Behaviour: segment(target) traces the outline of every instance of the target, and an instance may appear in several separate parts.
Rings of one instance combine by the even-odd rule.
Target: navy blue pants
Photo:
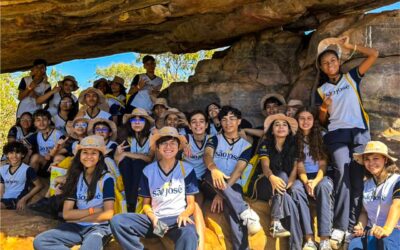
[[[378,239],[370,235],[355,238],[350,242],[348,250],[400,250],[400,230],[398,229],[394,229],[392,233],[387,237],[386,238]]]
[[[242,194],[242,188],[239,184],[235,184],[231,186],[227,185],[226,189],[222,190],[214,188],[212,179],[211,172],[207,170],[204,176],[205,183],[208,187],[209,191],[205,191],[204,194],[206,198],[211,199],[215,196],[216,193],[222,196],[224,200],[223,207],[224,216],[229,223],[231,230],[231,238],[232,246],[234,250],[240,250],[249,249],[248,240],[248,234],[247,227],[243,225],[240,216],[240,214],[248,208],[248,204],[244,200]]]
[[[328,132],[324,137],[324,141],[333,160],[334,172],[335,201],[334,216],[334,221],[333,228],[339,229],[343,231],[347,231],[352,232],[361,211],[362,203],[364,168],[352,159],[352,153],[361,153],[370,139],[370,135],[368,130],[356,128],[351,129],[340,129]]]
[[[148,164],[144,161],[139,159],[132,160],[131,158],[125,157],[118,165],[123,181],[124,185],[128,212],[135,212],[137,202],[138,194],[139,183],[141,178],[143,174],[143,169]]]
[[[314,194],[317,206],[318,234],[320,236],[331,236],[334,204],[333,197],[333,183],[329,177],[325,176],[317,185],[314,190]],[[300,215],[300,219],[302,226],[303,231],[305,235],[314,235],[312,226],[313,224],[310,213],[309,204],[309,197],[305,189],[304,184],[300,180],[296,180],[294,184],[291,189],[293,199],[297,206]]]
[[[69,250],[72,246],[81,244],[80,249],[84,250],[103,249],[103,247],[111,238],[111,232],[109,224],[104,224],[89,226],[82,226],[78,224],[74,223],[65,223],[54,229],[48,230],[36,236],[33,243],[34,249],[39,250]]]
[[[114,216],[111,221],[111,230],[123,249],[129,250],[144,249],[144,245],[140,242],[140,238],[152,238],[159,237],[153,234],[153,227],[149,218],[145,214],[126,213],[124,214],[119,214]],[[177,216],[172,217],[161,218],[159,219],[170,227],[165,235],[174,242],[176,250],[196,250],[198,245],[198,237],[194,224],[188,224],[185,226],[177,227]]]

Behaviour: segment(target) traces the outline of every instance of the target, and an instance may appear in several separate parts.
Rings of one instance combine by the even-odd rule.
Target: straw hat
[[[79,150],[86,149],[96,149],[100,151],[104,156],[112,150],[107,150],[104,139],[103,137],[96,135],[90,135],[81,140],[79,144],[76,147],[74,151],[74,156]]]
[[[78,122],[84,122],[88,124],[89,123],[89,119],[82,117],[77,117],[72,121],[67,122],[66,127],[66,131],[69,137],[73,138],[74,139],[78,139],[78,137],[75,132],[74,129],[74,125]]]
[[[289,125],[293,135],[296,134],[298,128],[298,124],[296,120],[297,119],[292,118],[280,113],[276,114],[274,114],[267,117],[264,122],[264,132],[268,131],[268,130],[273,122],[276,120],[283,120],[287,121]]]
[[[64,82],[68,80],[69,81],[73,82],[74,86],[72,91],[77,91],[75,90],[79,89],[78,83],[75,78],[74,76],[68,75],[69,76],[65,76],[63,80],[59,81],[58,82],[59,85],[62,86],[63,86]]]
[[[154,103],[153,105],[153,109],[151,110],[154,110],[154,107],[157,105],[161,105],[165,107],[167,109],[171,108],[169,107],[166,99],[164,98],[157,98]]]
[[[185,137],[185,136],[179,134],[175,127],[164,126],[166,127],[161,128],[150,137],[150,146],[154,149],[156,145],[156,143],[160,138],[170,136],[178,139],[180,142],[179,150],[182,150],[187,144],[188,143]]]
[[[319,42],[317,52],[317,59],[322,52],[328,49],[335,50],[339,58],[343,58],[342,57],[344,54],[349,55],[351,51],[342,47],[340,44],[342,44],[344,40],[348,40],[349,38],[348,36],[345,36],[337,38],[333,37],[324,39],[323,40]]]
[[[100,122],[104,122],[108,124],[108,125],[111,129],[112,135],[110,139],[113,141],[115,141],[117,137],[117,128],[116,124],[112,121],[107,119],[97,118],[89,121],[88,130],[88,135],[93,135],[94,133],[93,129],[95,124]]]
[[[389,140],[393,140],[398,141],[400,142],[400,118],[398,118],[393,122],[392,127],[391,127],[382,132],[381,135],[382,136]]]
[[[103,93],[99,90],[93,87],[89,87],[80,93],[78,100],[80,104],[85,105],[85,95],[92,92],[92,93],[96,93],[98,95],[99,99],[98,103],[101,104],[107,104],[107,101]]]
[[[295,99],[291,99],[287,104],[286,106],[289,107],[295,107],[299,108],[304,106],[303,102],[301,100]]]
[[[185,120],[187,119],[184,113],[183,113],[177,109],[175,108],[170,108],[164,112],[160,118],[165,124],[165,120],[168,115],[173,114],[177,115],[180,119],[185,119]]]
[[[114,82],[120,84],[121,88],[125,90],[126,90],[126,87],[124,85],[124,81],[125,83],[124,79],[118,76],[114,76],[113,80],[109,81],[110,86],[112,82],[113,83]]]
[[[383,143],[379,141],[369,141],[366,146],[363,153],[353,153],[353,157],[355,161],[361,165],[364,165],[363,159],[363,155],[366,154],[376,153],[379,154],[383,155],[390,160],[392,164],[393,163],[398,160],[388,154],[388,147]]]
[[[108,86],[109,82],[108,80],[104,78],[100,78],[100,79],[94,81],[93,83],[93,87],[97,89],[99,84],[103,82],[107,84]]]
[[[154,125],[154,120],[147,112],[147,111],[141,108],[135,108],[132,112],[131,114],[125,114],[123,117],[123,124],[127,123],[132,117],[136,117],[137,116],[145,118],[149,122],[151,127]]]
[[[270,93],[272,94],[268,94],[261,98],[260,105],[262,113],[265,116],[267,116],[265,109],[264,110],[265,102],[270,98],[276,98],[280,103],[281,101],[282,105],[286,105],[286,103],[285,99],[282,95],[275,93]]]

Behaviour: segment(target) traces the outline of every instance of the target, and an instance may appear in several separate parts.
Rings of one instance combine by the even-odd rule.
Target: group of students
[[[147,73],[135,76],[127,93],[122,78],[116,76],[113,80],[99,79],[89,88],[81,92],[78,98],[71,93],[79,87],[73,76],[67,76],[52,90],[46,79],[46,61],[35,60],[30,76],[21,80],[17,123],[10,131],[8,141],[3,150],[5,163],[0,169],[0,181],[1,209],[25,209],[30,198],[40,191],[53,166],[68,165],[68,173],[56,179],[57,196],[62,197],[62,216],[65,222],[56,228],[37,235],[34,241],[34,249],[64,249],[80,244],[82,249],[102,249],[113,235],[124,249],[144,249],[141,238],[168,236],[175,243],[175,249],[204,249],[204,221],[201,208],[208,204],[212,212],[223,214],[230,226],[232,249],[249,249],[248,237],[262,230],[259,216],[249,205],[244,196],[269,202],[271,214],[269,233],[274,238],[289,237],[289,249],[339,249],[345,242],[348,249],[400,249],[400,172],[386,145],[378,141],[370,141],[368,117],[363,107],[360,95],[361,79],[379,56],[375,49],[350,44],[346,38],[339,38],[321,50],[317,57],[320,85],[317,92],[317,107],[308,107],[298,100],[286,101],[280,94],[267,94],[261,101],[261,110],[265,117],[263,126],[254,129],[237,108],[210,103],[204,111],[196,110],[186,114],[169,106],[161,90],[162,80],[154,74],[156,64],[152,56],[144,56],[143,63]],[[358,66],[345,73],[340,71],[340,58],[342,49],[364,54],[367,58]],[[310,207],[312,199],[316,202],[319,244],[315,242]]]

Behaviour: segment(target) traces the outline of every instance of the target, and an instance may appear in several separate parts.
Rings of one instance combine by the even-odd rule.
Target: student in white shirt
[[[90,120],[92,119],[99,118],[105,119],[112,120],[112,117],[110,113],[108,113],[109,107],[106,99],[103,93],[99,90],[93,87],[90,87],[81,92],[78,99],[80,104],[84,105],[78,113],[77,116],[82,116]]]
[[[78,103],[74,101],[74,99],[70,96],[65,96],[61,98],[56,114],[53,114],[52,119],[54,125],[56,129],[60,131],[65,135],[66,135],[66,125],[68,121],[72,121],[75,117],[77,113],[78,109]]]
[[[162,119],[163,121],[164,126],[168,126],[176,128],[181,135],[185,135],[187,134],[188,126],[188,122],[186,117],[184,113],[175,108],[170,108],[164,112],[161,117],[161,121]]]
[[[55,229],[48,230],[36,236],[34,242],[34,248],[38,250],[49,250],[65,248],[70,248],[76,245],[81,245],[80,249],[102,249],[107,242],[111,235],[109,221],[114,214],[114,202],[115,198],[114,187],[114,179],[107,171],[107,167],[104,161],[107,150],[103,138],[99,136],[94,135],[84,138],[76,148],[77,151],[71,166],[68,171],[66,182],[62,187],[62,191],[66,198],[63,207],[63,217],[66,222],[62,224]]]
[[[16,125],[10,128],[7,138],[8,138],[8,142],[14,141],[18,141],[22,142],[25,138],[29,136],[35,132],[35,128],[33,122],[33,117],[31,113],[30,112],[26,112],[21,115],[21,117],[17,119]]]
[[[114,160],[114,155],[117,147],[118,145],[115,141],[117,137],[117,128],[114,122],[110,120],[100,118],[96,118],[89,121],[88,128],[88,135],[94,135],[92,134],[98,135],[103,137],[106,144],[106,146],[109,151],[110,152],[106,155]]]

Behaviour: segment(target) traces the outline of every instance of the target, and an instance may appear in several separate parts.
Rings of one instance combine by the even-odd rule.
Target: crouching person
[[[80,249],[102,249],[111,237],[111,231],[109,225],[109,221],[112,217],[114,213],[114,181],[111,175],[106,171],[107,167],[104,161],[104,157],[107,153],[106,146],[102,137],[95,135],[84,138],[76,147],[76,153],[72,165],[68,171],[66,183],[62,188],[66,198],[63,207],[63,217],[67,222],[54,229],[41,233],[34,239],[34,248],[40,250],[53,249],[70,249],[72,246],[80,244]]]
[[[144,249],[139,239],[158,236],[162,237],[165,235],[173,241],[177,250],[193,250],[197,249],[198,239],[192,216],[195,208],[195,200],[194,195],[198,193],[197,180],[194,170],[184,163],[176,160],[179,149],[183,149],[187,142],[184,136],[179,135],[176,129],[172,127],[164,127],[151,137],[150,145],[157,149],[160,160],[152,163],[144,168],[142,177],[139,186],[139,196],[143,197],[143,206],[144,214],[129,213],[116,215],[111,221],[111,228],[114,235],[119,242],[123,249]]]

